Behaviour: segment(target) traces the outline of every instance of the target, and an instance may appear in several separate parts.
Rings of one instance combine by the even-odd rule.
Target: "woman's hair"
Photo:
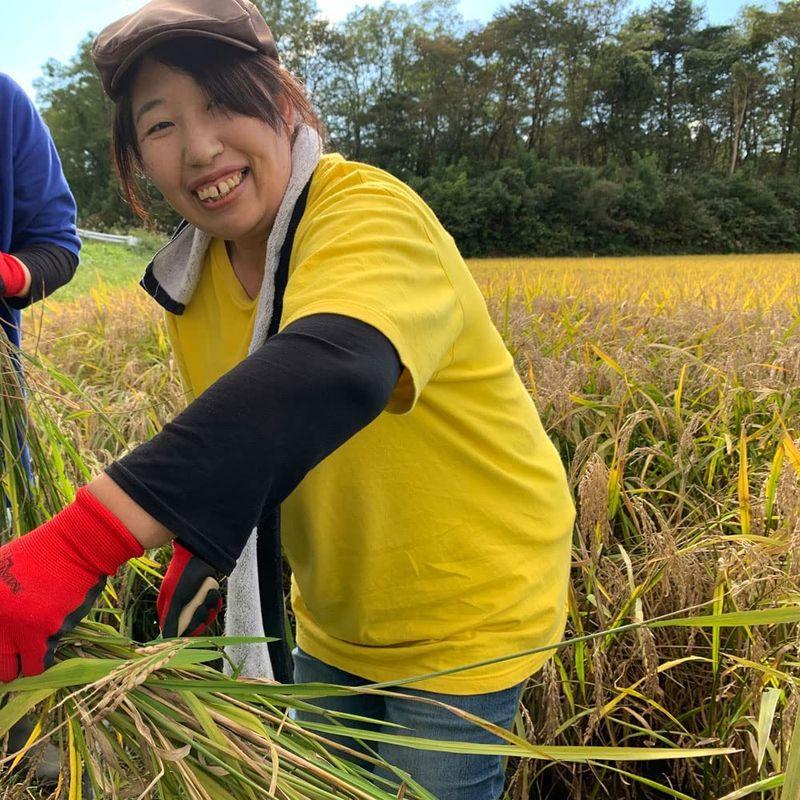
[[[325,131],[302,86],[284,67],[266,55],[244,51],[236,47],[204,38],[187,37],[173,40],[148,50],[147,56],[190,75],[212,102],[232,112],[256,118],[268,123],[277,133],[281,133],[285,125],[278,101],[284,98],[293,111],[296,123],[303,122],[314,128],[324,140]],[[143,205],[137,178],[143,166],[134,125],[131,94],[140,62],[126,73],[115,109],[112,132],[112,147],[114,164],[120,181],[123,196],[140,218],[147,220],[149,216]]]

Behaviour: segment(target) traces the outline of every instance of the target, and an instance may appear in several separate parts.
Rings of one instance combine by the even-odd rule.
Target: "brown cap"
[[[148,49],[167,40],[180,37],[195,36],[218,40],[251,52],[262,52],[278,61],[278,53],[271,31],[256,6],[248,0],[152,0],[134,12],[119,19],[103,29],[93,42],[92,58],[100,74],[104,89],[113,100],[117,99],[120,80],[126,70]]]

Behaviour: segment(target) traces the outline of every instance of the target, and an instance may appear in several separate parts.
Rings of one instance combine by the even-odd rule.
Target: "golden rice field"
[[[640,760],[607,760],[599,749],[581,760],[509,759],[506,800],[533,798],[687,798],[713,800],[800,798],[800,724],[794,728],[800,702],[800,269],[800,255],[482,260],[469,263],[491,312],[565,462],[578,505],[567,637],[571,640],[529,684],[515,732],[540,747],[637,747]],[[159,311],[140,289],[127,288],[99,291],[28,313],[27,346],[69,379],[56,380],[47,369],[35,370],[30,380],[43,418],[53,418],[79,456],[66,464],[74,483],[157,431],[184,404]],[[154,635],[143,621],[153,589],[127,593],[122,630]],[[646,760],[653,748],[710,748],[729,748],[724,755],[691,759]]]

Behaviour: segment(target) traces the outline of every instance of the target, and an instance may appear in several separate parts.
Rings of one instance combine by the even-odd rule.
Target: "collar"
[[[156,253],[146,270],[140,284],[160,305],[173,314],[181,315],[190,301],[199,282],[206,253],[212,239],[211,235],[183,220],[169,242]],[[256,332],[269,328],[275,289],[274,280],[282,246],[286,237],[295,204],[312,176],[322,154],[322,140],[314,128],[302,123],[296,130],[291,153],[291,175],[267,242],[264,279],[262,285],[256,319]]]

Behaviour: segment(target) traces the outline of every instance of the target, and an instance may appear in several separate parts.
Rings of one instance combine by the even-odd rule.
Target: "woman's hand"
[[[223,603],[219,587],[220,573],[201,559],[191,553],[177,541],[172,540],[173,555],[158,596],[157,607],[160,628],[165,638],[180,636],[198,636],[214,621],[222,607]]]
[[[80,488],[74,501],[49,521],[27,534],[0,547],[0,682],[10,682],[21,674],[28,676],[37,675],[53,664],[55,648],[63,634],[69,632],[88,613],[105,585],[107,577],[114,574],[128,559],[142,555],[143,547],[122,523],[87,489]]]

